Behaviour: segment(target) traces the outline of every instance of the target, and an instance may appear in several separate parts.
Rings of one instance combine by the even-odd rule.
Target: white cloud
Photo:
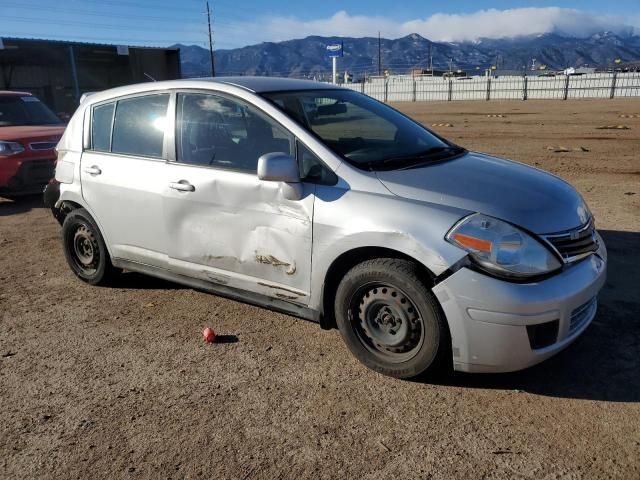
[[[438,13],[425,18],[418,18],[402,22],[395,22],[381,16],[351,15],[345,11],[340,11],[328,18],[305,21],[292,17],[273,16],[260,19],[255,24],[243,23],[217,26],[217,30],[226,39],[220,48],[257,43],[261,41],[280,41],[312,35],[361,37],[366,36],[376,36],[379,30],[384,38],[396,38],[412,33],[417,33],[432,40],[454,42],[475,41],[481,38],[501,38],[554,32],[570,36],[585,37],[600,31],[611,31],[617,33],[640,33],[640,15],[624,17],[586,12],[574,9],[555,7],[533,8],[491,9],[462,14],[446,14]],[[252,37],[247,36],[247,32],[255,32]]]

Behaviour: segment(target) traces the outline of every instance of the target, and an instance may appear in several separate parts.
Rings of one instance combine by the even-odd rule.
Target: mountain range
[[[433,42],[417,34],[412,34],[396,39],[380,39],[382,70],[388,70],[394,73],[406,73],[414,68],[427,68],[431,62],[435,70],[460,69],[472,74],[494,66],[501,70],[530,70],[535,58],[535,68],[545,65],[547,69],[552,70],[583,66],[606,68],[611,67],[617,58],[624,63],[640,60],[640,36],[634,35],[623,36],[608,32],[602,32],[586,38],[567,37],[552,33],[530,36],[496,39],[483,39],[473,42]],[[325,56],[325,45],[344,42],[344,57],[339,59],[338,68],[340,72],[347,70],[357,78],[378,73],[378,37],[360,38],[309,36],[305,38],[278,42],[266,42],[234,49],[215,50],[216,75],[269,75],[302,77],[325,76],[331,71],[331,60]],[[210,76],[209,50],[201,47],[176,44],[180,51],[183,77]]]

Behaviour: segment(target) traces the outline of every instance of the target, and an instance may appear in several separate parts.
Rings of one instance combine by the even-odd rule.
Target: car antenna
[[[146,76],[146,77],[150,79],[154,82],[156,82],[156,79],[152,77],[152,76],[145,72],[142,73]]]

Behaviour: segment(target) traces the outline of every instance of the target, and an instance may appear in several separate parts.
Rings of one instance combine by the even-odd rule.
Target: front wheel
[[[62,232],[63,247],[66,259],[71,269],[81,280],[92,285],[106,284],[112,279],[116,271],[112,264],[103,238],[95,222],[85,209],[80,208],[70,212],[63,221]]]
[[[450,338],[444,317],[435,298],[422,280],[416,264],[408,260],[389,258],[382,258],[366,261],[353,267],[343,278],[337,290],[335,302],[336,321],[342,336],[349,349],[366,366],[385,375],[400,378],[409,378],[440,369],[446,364],[450,343]]]

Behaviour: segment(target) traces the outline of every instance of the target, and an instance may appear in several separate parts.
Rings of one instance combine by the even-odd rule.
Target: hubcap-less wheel
[[[74,232],[73,241],[73,246],[74,260],[77,266],[87,274],[90,275],[95,273],[99,260],[99,247],[94,235],[86,225],[80,223]]]
[[[350,316],[353,323],[354,329],[363,345],[372,353],[392,363],[406,362],[415,356],[420,349],[424,340],[424,324],[417,308],[408,295],[398,288],[387,283],[363,285],[353,296],[351,302]]]

